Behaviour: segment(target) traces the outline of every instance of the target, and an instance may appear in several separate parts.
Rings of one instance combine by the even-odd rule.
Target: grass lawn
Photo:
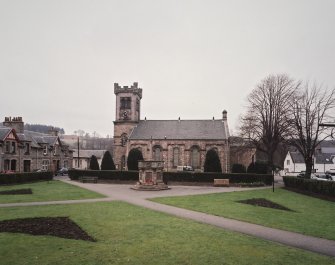
[[[282,189],[276,189],[273,194],[272,189],[263,189],[259,190],[202,195],[175,197],[158,198],[152,199],[152,201],[211,214],[249,222],[262,225],[305,234],[335,240],[335,203],[314,198],[292,192]],[[236,201],[250,199],[253,198],[264,198],[284,206],[294,211],[294,212],[261,207],[239,203]]]
[[[0,186],[0,191],[12,190],[19,189],[27,189],[31,187],[33,194],[21,195],[0,195],[0,203],[12,203],[25,202],[48,201],[67,200],[84,199],[99,198],[103,198],[104,196],[94,192],[72,185],[56,180],[51,181],[44,181],[25,184],[14,185],[6,186]]]
[[[123,264],[238,264],[267,264],[319,264],[335,264],[335,259],[321,255],[284,246],[237,233],[226,231],[218,228],[171,216],[161,213],[130,205],[123,202],[102,202],[82,204],[0,208],[0,220],[30,217],[61,216],[68,216],[83,228],[87,233],[95,238],[98,242],[92,242],[59,238],[48,236],[37,236],[9,233],[0,233],[0,264],[22,265],[27,264],[54,264],[70,265],[77,264],[86,265]]]

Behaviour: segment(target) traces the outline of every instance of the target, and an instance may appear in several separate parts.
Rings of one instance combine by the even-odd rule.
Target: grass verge
[[[16,195],[0,195],[0,203],[13,203],[28,202],[47,201],[70,200],[82,199],[103,198],[104,196],[100,194],[78,187],[56,180],[51,181],[44,181],[32,183],[23,184],[7,186],[0,186],[0,191],[6,191],[20,189],[32,189],[33,194],[29,194],[23,195],[24,194]]]
[[[335,240],[335,203],[307,196],[281,189],[276,189],[274,193],[271,189],[258,190],[212,194],[176,197],[154,198],[152,201],[215,215],[249,222],[275,228],[296,232],[313,236]],[[292,210],[293,211],[286,211],[238,203],[237,201],[251,199],[254,198],[263,198],[279,204]]]
[[[86,265],[123,264],[253,264],[261,265],[266,264],[325,264],[330,265],[335,263],[335,259],[317,254],[284,246],[252,237],[183,219],[120,202],[101,202],[99,203],[92,203],[68,205],[57,205],[25,207],[0,208],[0,220],[31,217],[54,216],[68,216],[90,235],[95,238],[98,242],[90,242],[78,240],[65,239],[48,236],[35,236],[20,234],[0,233],[0,264],[22,265],[51,264],[57,265],[78,264]]]

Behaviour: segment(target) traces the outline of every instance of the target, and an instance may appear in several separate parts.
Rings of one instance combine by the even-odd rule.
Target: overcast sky
[[[0,0],[0,122],[7,116],[22,116],[25,122],[45,124],[63,127],[68,135],[79,128],[90,133],[96,130],[101,136],[113,135],[113,121],[115,117],[115,98],[112,84],[129,85],[136,81],[143,90],[141,118],[154,119],[202,119],[221,118],[223,109],[227,109],[230,128],[235,131],[248,94],[258,82],[271,73],[286,73],[295,78],[316,81],[330,87],[335,87],[335,1],[331,0],[278,0],[186,1],[160,0],[144,1],[56,0],[52,1],[42,0]]]

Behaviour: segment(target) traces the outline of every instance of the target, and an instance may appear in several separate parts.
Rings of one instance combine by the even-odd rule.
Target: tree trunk
[[[305,160],[306,168],[306,175],[305,173],[306,178],[311,178],[311,176],[313,165],[313,159],[314,158],[310,157]]]

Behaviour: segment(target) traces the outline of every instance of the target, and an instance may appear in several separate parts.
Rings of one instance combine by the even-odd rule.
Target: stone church
[[[176,171],[178,166],[191,166],[197,171],[203,171],[206,154],[209,150],[214,150],[218,154],[223,172],[229,172],[230,168],[229,153],[230,149],[229,142],[229,132],[227,120],[227,112],[223,110],[222,119],[196,120],[185,120],[181,119],[173,120],[153,120],[141,119],[141,109],[142,89],[138,87],[138,83],[134,82],[132,86],[121,86],[117,83],[114,84],[114,92],[116,96],[116,115],[114,123],[114,161],[118,169],[126,169],[128,154],[133,149],[141,150],[144,160],[160,160],[164,161],[164,170],[169,171]]]

